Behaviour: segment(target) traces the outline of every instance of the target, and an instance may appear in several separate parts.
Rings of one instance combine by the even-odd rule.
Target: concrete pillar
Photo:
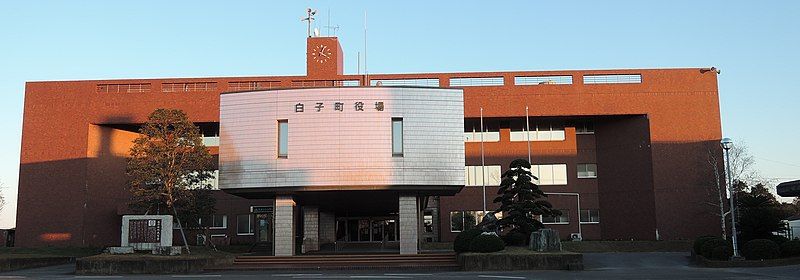
[[[312,251],[319,251],[319,235],[319,219],[320,221],[319,208],[316,206],[302,206],[303,218],[303,235],[302,252],[304,253]]]
[[[335,216],[333,212],[328,212],[320,211],[319,214],[319,236],[320,244],[332,243],[335,242],[335,232],[336,228],[335,221]]]
[[[275,256],[291,256],[295,254],[295,242],[294,238],[295,234],[294,221],[294,211],[295,203],[294,198],[290,195],[278,195],[275,199],[275,212],[274,217],[275,221],[274,238]]]
[[[418,214],[418,201],[416,196],[410,195],[400,195],[399,200],[399,222],[400,254],[417,254],[418,252],[419,225]]]

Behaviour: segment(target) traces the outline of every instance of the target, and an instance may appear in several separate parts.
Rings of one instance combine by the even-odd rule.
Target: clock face
[[[312,54],[311,55],[313,60],[319,63],[324,63],[331,59],[332,57],[332,53],[331,48],[325,45],[318,45],[312,50]]]

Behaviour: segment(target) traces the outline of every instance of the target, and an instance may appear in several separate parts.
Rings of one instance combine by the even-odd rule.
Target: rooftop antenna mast
[[[370,85],[369,74],[368,75],[367,64],[367,12],[365,9],[364,14],[364,63],[365,83],[366,85]]]
[[[308,28],[307,31],[307,35],[308,37],[312,37],[312,33],[311,28],[312,23],[315,19],[313,16],[315,15],[317,11],[309,7],[308,9],[307,7],[307,17],[303,18],[301,16],[301,21],[307,21]]]
[[[333,36],[336,36],[337,30],[339,29],[339,25],[331,25],[330,14],[330,8],[328,11],[328,17],[327,21],[328,21],[327,25],[325,27],[327,30],[327,36],[331,36],[331,28],[333,31]]]

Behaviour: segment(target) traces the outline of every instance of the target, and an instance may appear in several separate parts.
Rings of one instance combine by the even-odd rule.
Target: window
[[[515,141],[565,141],[565,131],[562,125],[558,124],[547,124],[530,124],[530,136],[526,136],[525,133],[526,127],[517,127],[510,133],[510,141],[514,142]]]
[[[427,210],[423,212],[423,220],[424,232],[428,233],[432,233],[433,231],[433,211]]]
[[[576,134],[594,134],[594,127],[592,122],[588,121],[584,122],[582,122],[575,124]]]
[[[481,125],[480,120],[471,119],[465,120],[464,141],[467,142],[500,142],[500,126],[496,123],[485,123],[483,126],[483,132],[481,132]]]
[[[485,166],[465,166],[465,186],[482,186],[485,177],[487,187],[488,186],[499,186],[501,181],[501,165],[489,165]],[[484,170],[486,174],[484,177]]]
[[[504,85],[504,81],[503,77],[471,77],[467,78],[450,78],[450,86],[453,87],[480,86],[500,86]]]
[[[515,85],[539,85],[562,84],[572,84],[572,76],[515,76],[514,81]]]
[[[539,179],[533,182],[539,185],[567,185],[567,171],[566,164],[549,164],[547,165],[532,165],[531,169],[531,173]]]
[[[248,214],[244,214],[246,215],[237,215],[237,235],[253,235],[254,233],[252,225],[253,225],[253,219],[252,215]]]
[[[608,84],[631,83],[642,83],[642,78],[640,74],[612,74],[610,75],[584,75],[584,84]]]
[[[183,92],[204,91],[208,91],[216,89],[216,82],[191,82],[189,83],[166,83],[162,84],[162,92]]]
[[[392,156],[403,156],[403,122],[402,118],[392,118]]]
[[[151,83],[140,83],[138,84],[98,84],[96,87],[96,92],[101,93],[136,93],[151,92]]]
[[[562,214],[555,216],[542,216],[542,218],[541,222],[544,224],[569,224],[569,209],[558,209],[561,213]]]
[[[227,216],[225,215],[212,215],[211,219],[209,220],[211,221],[210,228],[215,229],[223,229],[227,228]]]
[[[439,87],[439,79],[435,78],[418,78],[416,79],[413,78],[409,79],[380,79],[370,80],[370,85],[373,86],[408,86],[431,87]]]
[[[477,224],[481,222],[484,216],[484,212],[479,210],[473,211],[454,211],[450,212],[451,224],[451,232],[459,232],[470,229],[474,228]],[[502,218],[502,213],[495,213],[495,218]]]
[[[580,212],[580,222],[583,223],[599,223],[599,210],[597,209],[582,209]]]
[[[596,164],[578,164],[577,167],[577,177],[580,178],[597,178],[597,168]]]
[[[283,158],[288,157],[288,120],[278,120],[278,133],[279,137],[278,142],[278,157]]]
[[[275,88],[280,86],[280,81],[242,81],[238,82],[228,82],[228,90],[233,91],[251,90],[264,89]]]

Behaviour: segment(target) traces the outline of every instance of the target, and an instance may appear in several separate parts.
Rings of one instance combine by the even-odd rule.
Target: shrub
[[[779,245],[780,245],[788,241],[789,241],[789,239],[783,236],[777,235],[772,235],[767,238],[767,239],[771,240]]]
[[[711,259],[712,255],[712,252],[715,248],[723,246],[729,246],[729,242],[728,241],[718,237],[715,237],[704,242],[701,247],[700,250],[699,254],[706,258]]]
[[[518,232],[510,232],[502,237],[503,241],[504,241],[506,246],[525,246],[529,237],[522,233]]]
[[[793,257],[800,256],[800,241],[798,240],[793,240],[791,241],[787,241],[780,245],[781,256],[784,257]]]
[[[483,253],[496,252],[505,249],[505,245],[503,241],[499,236],[492,234],[481,234],[472,239],[469,247],[469,251],[474,252],[479,252]]]
[[[706,235],[708,236],[701,236],[696,238],[693,244],[693,249],[695,254],[700,255],[701,249],[702,244],[706,241],[717,238],[718,237]]]
[[[463,231],[457,235],[454,241],[454,251],[458,253],[467,252],[469,251],[470,245],[472,241],[476,236],[480,235],[483,231],[479,229],[470,229]]]
[[[749,260],[753,260],[772,259],[780,257],[780,248],[778,244],[768,239],[755,239],[745,243],[742,252],[745,258]]]
[[[726,261],[730,259],[733,254],[733,250],[730,246],[724,245],[726,246],[719,246],[711,250],[710,259],[715,260],[721,260]]]

